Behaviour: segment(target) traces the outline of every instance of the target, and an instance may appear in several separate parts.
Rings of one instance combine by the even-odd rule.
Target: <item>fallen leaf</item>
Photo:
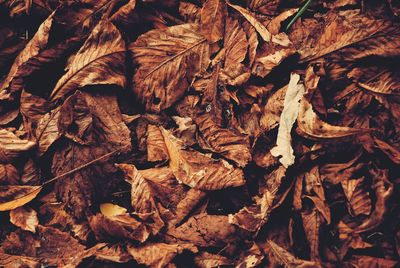
[[[134,85],[133,91],[146,106],[146,110],[157,112],[169,107],[182,97],[185,92],[188,88],[195,74],[203,70],[208,60],[208,45],[205,38],[199,34],[200,28],[195,24],[182,24],[184,25],[172,26],[165,30],[152,30],[141,36],[133,43],[129,45],[129,49],[133,52],[133,61],[140,66],[133,77]]]
[[[93,29],[91,34],[80,49],[68,63],[66,68],[67,72],[60,78],[50,95],[50,99],[54,101],[59,99],[64,98],[70,94],[75,90],[85,86],[96,85],[116,85],[124,88],[126,84],[125,73],[125,67],[124,65],[126,49],[124,40],[116,27],[108,20],[104,20]]]
[[[266,249],[270,255],[272,255],[274,262],[287,268],[298,267],[306,268],[317,267],[323,267],[318,263],[316,262],[299,259],[294,256],[289,252],[285,249],[281,247],[274,242],[270,240],[268,241],[267,242],[268,248]]]
[[[299,112],[300,107],[299,102],[302,97],[304,93],[304,87],[302,84],[298,84],[300,77],[298,74],[292,74],[285,97],[284,103],[284,107],[281,115],[280,120],[277,139],[277,146],[271,149],[271,154],[276,157],[281,156],[279,160],[282,165],[286,168],[293,164],[295,159],[293,149],[291,146],[291,131]]]
[[[171,263],[174,257],[180,254],[185,250],[188,250],[192,252],[197,252],[197,248],[190,244],[176,244],[154,243],[150,243],[139,247],[132,246],[128,246],[128,251],[132,256],[138,263],[146,265],[148,267],[161,268]]]
[[[42,188],[41,186],[27,186],[11,185],[6,186],[0,186],[1,197],[0,198],[0,211],[6,211],[15,209],[22,206],[26,204],[32,200],[38,195]]]
[[[205,38],[206,37],[209,43],[213,43],[218,41],[223,38],[224,30],[224,22],[226,14],[226,6],[224,2],[220,0],[207,0],[204,4],[201,10],[201,31]]]
[[[301,135],[303,135],[312,139],[333,139],[342,138],[370,131],[365,129],[360,129],[348,127],[331,125],[321,120],[314,111],[311,104],[304,98],[300,101],[300,109],[299,114],[297,119],[298,125],[298,129]]]
[[[215,190],[230,187],[236,187],[244,184],[243,173],[240,169],[235,168],[227,162],[221,159],[217,160],[196,151],[182,148],[181,142],[169,132],[162,128],[161,129],[169,155],[170,161],[170,167],[178,180],[193,188],[201,190]]]
[[[39,223],[36,211],[31,208],[28,208],[20,207],[10,211],[10,222],[24,230],[34,233],[36,232],[36,227],[37,227]]]
[[[35,146],[35,142],[21,138],[11,131],[4,129],[0,129],[0,163],[8,163],[14,160],[24,153],[30,150]]]

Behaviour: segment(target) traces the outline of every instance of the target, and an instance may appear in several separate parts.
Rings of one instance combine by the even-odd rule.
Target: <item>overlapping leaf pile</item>
[[[0,211],[0,265],[5,267],[78,266],[143,265],[151,267],[392,267],[398,264],[400,249],[399,165],[400,161],[400,26],[397,22],[400,6],[396,1],[339,0],[314,1],[296,22],[287,27],[305,1],[255,0],[239,1],[207,0],[180,1],[174,0],[116,0],[110,1],[0,0]]]

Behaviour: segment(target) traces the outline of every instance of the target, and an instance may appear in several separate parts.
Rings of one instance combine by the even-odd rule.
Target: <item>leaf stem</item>
[[[308,0],[301,8],[297,13],[295,16],[289,23],[286,27],[285,32],[287,32],[290,27],[296,22],[298,18],[300,18],[305,11],[310,5],[312,1],[313,0]]]

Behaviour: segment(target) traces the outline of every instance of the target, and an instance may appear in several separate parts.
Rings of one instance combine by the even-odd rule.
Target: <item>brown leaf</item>
[[[228,17],[226,21],[224,40],[225,57],[224,66],[221,75],[221,79],[230,85],[240,85],[247,81],[250,75],[245,69],[245,67],[242,63],[245,59],[247,53],[248,47],[248,43],[245,32],[238,22],[238,20]],[[243,70],[245,72],[243,75]]]
[[[271,40],[272,36],[271,34],[262,23],[257,20],[252,13],[240,6],[232,4],[228,2],[227,4],[243,15],[244,18],[253,26],[263,39],[265,42],[269,42]]]
[[[41,186],[26,186],[10,185],[8,186],[0,186],[0,211],[5,211],[12,210],[16,208],[20,207],[26,204],[32,200],[38,195],[42,188]]]
[[[146,265],[148,267],[160,268],[164,267],[168,264],[170,264],[174,257],[180,254],[185,250],[188,250],[192,252],[197,252],[197,248],[190,244],[176,244],[154,243],[149,243],[142,246],[136,247],[129,245],[127,250],[138,263]]]
[[[125,26],[130,26],[138,19],[137,16],[136,17],[134,13],[136,6],[136,0],[129,0],[128,2],[121,7],[111,16],[110,20],[115,23],[124,25]]]
[[[138,221],[132,217],[127,213],[111,216],[105,216],[101,214],[97,214],[93,216],[89,217],[89,223],[92,230],[95,236],[98,241],[111,240],[116,238],[119,239],[129,239],[141,242],[143,242],[147,240],[150,234],[150,232],[144,223]]]
[[[303,223],[304,230],[310,247],[310,257],[312,261],[319,261],[320,257],[320,242],[319,238],[321,227],[321,219],[320,212],[315,208],[314,208],[310,210],[312,211],[306,211],[301,213],[301,215]]]
[[[2,265],[2,267],[19,267],[34,268],[38,268],[40,267],[40,263],[38,259],[32,257],[28,257],[16,255],[11,255],[1,252],[0,253],[0,265]]]
[[[300,108],[299,115],[297,121],[300,134],[312,139],[334,139],[347,137],[362,133],[368,132],[369,130],[353,128],[349,127],[331,125],[321,120],[313,110],[312,106],[304,97],[300,102]]]
[[[44,154],[49,149],[51,145],[61,137],[62,133],[58,127],[58,123],[60,116],[60,108],[57,108],[47,113],[42,117],[41,117],[37,124],[37,127],[35,132],[35,136],[37,141],[38,147],[38,155],[40,156]]]
[[[169,107],[182,97],[189,86],[196,73],[203,71],[208,64],[208,45],[205,38],[199,34],[200,28],[194,24],[184,24],[170,27],[165,30],[153,30],[142,35],[133,43],[129,47],[133,54],[133,60],[140,66],[133,77],[134,85],[134,92],[142,102],[146,104],[146,109],[150,111],[158,112]]]
[[[226,6],[224,1],[218,0],[207,0],[204,4],[201,10],[201,31],[205,38],[206,37],[209,43],[213,43],[218,41],[222,39],[224,32],[224,22],[226,14]]]
[[[20,207],[10,211],[10,222],[19,227],[23,230],[29,231],[33,233],[35,233],[39,222],[36,211],[31,208],[28,208]]]
[[[239,239],[238,235],[237,235],[235,226],[229,223],[227,216],[219,215],[208,215],[205,213],[189,217],[188,221],[176,228],[171,228],[168,232],[168,241],[174,242],[175,241],[180,241],[186,243],[191,243],[197,246],[221,246]]]
[[[368,215],[370,214],[372,206],[371,201],[369,194],[366,190],[364,184],[365,179],[362,176],[361,178],[344,180],[341,183],[343,189],[345,194],[348,201],[348,205],[349,213],[353,216],[357,216],[361,214]]]
[[[24,153],[30,150],[35,146],[35,142],[20,138],[13,132],[9,130],[4,129],[0,129],[0,163],[8,163],[14,160]]]
[[[155,161],[164,161],[169,159],[168,157],[168,153],[162,134],[160,130],[157,126],[151,124],[147,124],[147,136],[146,140],[147,146],[147,160],[152,162]]]
[[[264,44],[259,51],[257,51],[256,57],[254,63],[252,67],[252,74],[261,77],[265,77],[270,74],[272,70],[280,64],[287,58],[295,53],[295,50],[291,42],[288,38],[285,33],[280,33],[280,34],[273,36],[272,42]]]
[[[52,167],[52,171],[55,176],[59,175],[78,167],[106,154],[117,149],[121,152],[127,152],[130,148],[130,132],[124,123],[114,94],[89,94],[78,91],[64,103],[64,111],[60,117],[59,122],[68,133],[68,136],[78,142],[83,141],[88,143],[82,145],[70,140],[58,146],[53,158]],[[68,211],[78,218],[83,218],[85,214],[90,213],[90,208],[94,206],[95,197],[104,196],[120,178],[117,172],[119,170],[106,159],[96,164],[67,176],[63,179],[56,182],[56,191],[58,196],[65,204]],[[79,118],[80,125],[77,126],[72,118]]]
[[[118,164],[118,167],[125,173],[125,177],[128,182],[131,183],[131,206],[133,207],[135,215],[145,222],[149,221],[153,235],[157,234],[165,225],[160,215],[159,208],[160,204],[156,200],[156,196],[150,184],[141,173],[142,172],[138,171],[134,165],[122,164]]]
[[[126,49],[124,40],[116,27],[112,23],[107,20],[102,20],[93,30],[91,34],[77,53],[70,59],[66,68],[67,72],[60,78],[50,95],[50,99],[54,101],[63,98],[79,88],[92,85],[116,85],[122,87],[126,87],[125,70],[125,57]]]
[[[375,207],[371,213],[369,218],[360,225],[354,230],[357,233],[359,233],[371,230],[379,226],[387,210],[387,206],[386,201],[389,199],[393,192],[393,185],[388,179],[388,170],[379,170],[374,167],[370,171],[372,176],[373,182],[372,188],[374,191],[376,196]]]
[[[168,150],[170,161],[169,165],[177,179],[190,187],[202,190],[215,190],[230,187],[236,187],[244,184],[243,174],[242,170],[235,168],[226,161],[221,159],[217,160],[199,152],[189,149],[184,149],[181,142],[168,131],[163,128],[160,129],[162,133]]]
[[[267,185],[262,191],[260,196],[255,196],[253,205],[243,207],[239,212],[229,215],[229,222],[238,226],[243,229],[253,232],[258,232],[263,225],[268,221],[270,214],[274,207],[276,201],[277,193],[283,180],[285,176],[286,169],[282,165],[280,167],[267,176],[265,178]]]
[[[264,254],[256,243],[253,242],[253,245],[247,250],[244,253],[239,260],[236,265],[236,267],[250,268],[257,267],[260,265],[264,258]]]
[[[242,167],[246,166],[251,159],[250,148],[249,142],[247,137],[236,132],[232,130],[219,127],[209,116],[208,114],[204,114],[197,117],[195,121],[204,140],[208,147],[213,151],[220,154],[233,161],[239,166]]]
[[[50,227],[38,226],[36,235],[20,229],[8,235],[6,239],[2,244],[3,248],[6,253],[17,252],[24,256],[37,258],[40,259],[40,263],[53,266],[63,266],[73,261],[76,256],[77,252],[83,251],[85,247],[80,244],[67,233],[59,231],[60,230]]]
[[[308,268],[323,267],[318,263],[316,262],[299,259],[294,256],[289,252],[272,241],[270,240],[268,241],[267,242],[268,248],[266,249],[268,252],[273,258],[274,262],[287,268],[301,267],[302,268]]]
[[[20,177],[20,176],[17,170],[13,165],[9,164],[0,164],[0,185],[16,185],[19,183]]]
[[[6,78],[0,87],[0,100],[9,100],[15,98],[15,92],[21,90],[21,87],[18,83],[18,79],[21,74],[20,72],[23,72],[22,68],[25,63],[31,59],[37,56],[46,46],[48,42],[51,26],[52,28],[54,14],[52,14],[41,24],[38,30],[34,36],[16,58]],[[12,81],[17,80],[16,83]]]
[[[281,1],[279,0],[250,0],[248,5],[251,10],[267,15],[274,15],[278,8],[278,6]]]
[[[400,152],[395,148],[389,144],[377,138],[374,138],[374,141],[378,148],[391,159],[394,163],[399,164],[400,164]]]
[[[194,261],[198,267],[205,268],[209,268],[218,267],[226,265],[232,265],[232,261],[230,259],[220,255],[214,254],[209,253],[204,251],[200,253],[194,257]]]
[[[310,37],[313,39],[305,43],[305,46],[300,50],[300,54],[303,61],[309,61],[343,49],[347,50],[346,54],[353,59],[364,57],[370,55],[379,55],[386,56],[391,54],[396,51],[399,45],[397,27],[393,25],[390,21],[379,19],[372,19],[366,16],[360,15],[360,10],[347,10],[349,11],[333,12],[329,13],[326,17],[326,21],[319,35]],[[362,31],[359,29],[365,29]],[[359,49],[361,47],[364,49]]]

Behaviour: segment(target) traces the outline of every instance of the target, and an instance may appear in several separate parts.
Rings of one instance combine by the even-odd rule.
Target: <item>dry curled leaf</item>
[[[298,74],[292,74],[285,97],[284,102],[284,107],[281,115],[280,120],[277,139],[277,146],[271,149],[271,154],[276,157],[281,156],[279,160],[284,167],[286,168],[293,164],[295,159],[292,148],[291,143],[291,133],[292,127],[298,115],[300,107],[299,102],[302,97],[304,93],[304,87],[302,84],[298,84],[300,77]]]
[[[36,232],[36,227],[37,227],[39,223],[36,211],[31,208],[28,208],[20,207],[10,211],[10,222],[24,230],[34,233]]]
[[[234,167],[224,160],[220,159],[214,159],[206,155],[196,151],[188,149],[184,149],[180,140],[179,140],[166,130],[162,128],[161,131],[163,135],[169,155],[170,161],[169,165],[178,180],[193,188],[201,190],[215,190],[230,187],[236,187],[244,184],[243,174],[242,170]]]
[[[128,246],[128,251],[132,256],[138,263],[146,265],[148,267],[161,268],[171,263],[171,262],[175,256],[181,254],[184,250],[188,250],[193,252],[197,252],[197,248],[190,244],[176,244],[154,243],[150,243],[139,247],[132,246]]]
[[[96,85],[116,85],[124,88],[126,84],[125,73],[125,65],[124,65],[126,49],[124,40],[116,27],[108,20],[104,20],[95,27],[86,41],[77,53],[70,58],[66,68],[67,72],[62,76],[55,86],[50,95],[50,99],[54,101],[69,95],[75,90],[85,86]]]

